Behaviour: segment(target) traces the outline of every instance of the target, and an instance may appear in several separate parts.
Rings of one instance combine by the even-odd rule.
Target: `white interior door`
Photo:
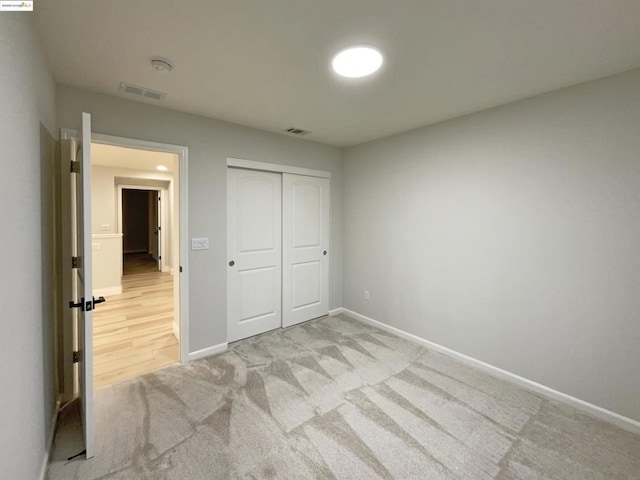
[[[288,174],[283,174],[283,326],[286,327],[328,314],[329,309],[329,180],[325,178]]]
[[[227,293],[228,317],[228,341],[234,341],[281,327],[282,275],[282,233],[281,229],[282,209],[282,179],[280,174],[275,173],[229,168],[227,174],[227,216],[228,238],[227,252],[228,258]]]
[[[74,311],[77,336],[78,389],[86,454],[86,458],[91,458],[94,452],[93,409],[93,358],[92,337],[93,333],[92,314],[95,304],[105,299],[94,301],[92,293],[92,253],[91,230],[91,116],[87,113],[82,113],[82,137],[71,150],[73,165],[72,185],[75,184],[72,194],[72,228],[73,242],[74,270],[75,274],[72,282],[74,299],[70,304]]]

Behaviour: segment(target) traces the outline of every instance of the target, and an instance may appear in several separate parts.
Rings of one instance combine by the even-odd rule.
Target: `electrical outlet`
[[[368,301],[370,298],[370,294],[369,290],[364,290],[364,299]]]
[[[205,250],[209,249],[209,239],[207,238],[192,238],[191,245],[191,250]]]

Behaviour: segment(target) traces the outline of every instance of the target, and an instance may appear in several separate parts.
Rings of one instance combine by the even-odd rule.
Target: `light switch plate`
[[[191,250],[205,250],[209,249],[209,239],[207,238],[192,238],[191,243]]]

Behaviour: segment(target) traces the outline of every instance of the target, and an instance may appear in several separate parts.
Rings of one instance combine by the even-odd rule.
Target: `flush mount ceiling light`
[[[171,61],[165,58],[161,57],[151,57],[151,65],[153,70],[161,72],[169,72],[173,70],[173,65]]]
[[[159,165],[155,168],[159,171],[168,171],[168,168],[166,166],[162,165]]]
[[[381,66],[383,62],[382,54],[376,49],[372,47],[363,45],[357,45],[342,50],[333,58],[332,65],[335,72],[342,76],[350,78],[360,78],[371,74],[377,71]]]

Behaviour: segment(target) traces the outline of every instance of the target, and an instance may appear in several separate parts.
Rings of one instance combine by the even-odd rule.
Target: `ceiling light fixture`
[[[151,57],[151,65],[153,70],[161,72],[169,72],[173,70],[173,65],[171,61],[165,58],[161,57]]]
[[[162,165],[159,165],[155,168],[159,171],[168,171],[168,168],[166,166]]]
[[[333,59],[332,66],[335,72],[342,76],[350,78],[360,78],[371,74],[377,71],[381,66],[383,62],[382,54],[376,49],[369,46],[362,45],[349,47],[338,52]]]

